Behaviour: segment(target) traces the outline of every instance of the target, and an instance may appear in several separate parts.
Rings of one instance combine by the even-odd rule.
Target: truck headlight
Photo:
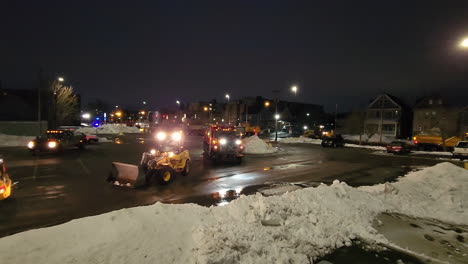
[[[53,141],[49,141],[51,142],[48,142],[48,147],[51,148],[55,148],[57,146],[57,142]]]
[[[27,147],[30,149],[34,148],[35,144],[34,141],[30,141],[29,143],[28,141]]]
[[[180,132],[174,132],[171,136],[174,141],[178,141],[181,140],[182,135],[181,134]]]
[[[235,142],[236,145],[241,145],[242,141],[239,139],[238,138]]]
[[[168,155],[171,159],[174,155],[174,152],[169,152]]]
[[[167,136],[165,132],[158,132],[156,136],[157,139],[162,141],[162,140],[166,139],[166,135]]]
[[[220,145],[225,145],[227,142],[228,141],[224,138],[221,138],[219,141]]]
[[[151,149],[150,152],[150,154],[154,156],[156,154],[156,150],[155,149]]]

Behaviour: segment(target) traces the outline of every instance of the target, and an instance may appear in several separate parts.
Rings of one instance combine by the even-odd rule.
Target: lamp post
[[[65,82],[63,77],[58,77],[56,81],[54,81],[53,85],[53,89],[54,109],[54,123],[53,125],[54,129],[57,128],[58,123],[57,113],[58,113],[57,108],[58,104],[57,103],[57,94],[59,90],[61,87],[61,83]]]
[[[275,96],[274,95],[275,103],[275,135],[275,143],[277,142],[278,138],[278,121],[279,117],[278,110],[278,100],[279,90],[274,90],[273,92]]]
[[[298,87],[297,86],[293,86],[292,85],[291,90],[294,94],[295,98],[297,95]]]
[[[230,124],[230,115],[229,111],[230,95],[228,94],[226,94],[225,97],[227,100],[226,112],[228,119],[227,117],[228,121],[228,124]]]

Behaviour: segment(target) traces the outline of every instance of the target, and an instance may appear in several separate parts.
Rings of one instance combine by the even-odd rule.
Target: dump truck
[[[455,136],[449,137],[444,140],[446,141],[443,140],[441,136],[435,135],[427,135],[421,134],[413,137],[413,142],[417,150],[434,151],[440,151],[444,150],[444,145],[446,149],[447,150],[452,151],[457,143],[462,140],[462,138]]]
[[[189,174],[190,170],[190,164],[191,158],[188,150],[184,149],[183,144],[183,135],[182,131],[171,129],[172,131],[166,129],[166,131],[159,130],[155,135],[156,147],[142,154],[139,165],[135,165],[118,162],[112,162],[112,170],[107,180],[115,185],[136,188],[147,185],[151,185],[155,183],[166,184],[170,183],[179,174],[185,176]]]

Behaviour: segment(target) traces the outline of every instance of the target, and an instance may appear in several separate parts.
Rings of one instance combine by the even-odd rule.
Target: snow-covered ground
[[[320,145],[322,141],[321,139],[315,139],[304,137],[300,136],[302,137],[297,137],[283,138],[279,139],[278,138],[279,142],[287,144],[301,143],[316,144]]]
[[[346,140],[358,142],[361,140],[361,142],[366,143],[380,143],[380,134],[373,134],[370,138],[366,135],[361,135],[349,134],[346,134],[342,135],[345,140]],[[395,137],[383,136],[382,137],[382,143],[386,144],[391,143],[391,142],[396,140]]]
[[[382,212],[395,212],[417,217],[431,218],[456,224],[468,224],[468,171],[449,163],[441,163],[433,167],[410,173],[396,182],[367,187],[353,188],[337,180],[330,186],[322,185],[290,192],[280,196],[265,197],[260,194],[241,197],[222,207],[204,207],[191,204],[175,205],[157,203],[153,205],[120,210],[96,216],[79,219],[57,226],[27,231],[0,239],[1,262],[10,263],[218,263],[306,263],[339,247],[351,245],[352,239],[360,239],[370,243],[390,243],[372,225],[374,218]]]
[[[248,137],[243,139],[244,151],[245,154],[268,154],[277,152],[279,150],[275,147],[273,147],[269,144],[265,142],[257,136],[255,134],[254,136]]]
[[[136,127],[129,127],[123,124],[104,124],[97,128],[91,127],[82,127],[74,131],[76,132],[80,132],[86,134],[110,134],[131,133],[141,133],[141,131]]]
[[[20,136],[10,135],[0,134],[0,147],[16,147],[21,146],[26,147],[29,141],[33,140],[36,138],[33,136]]]

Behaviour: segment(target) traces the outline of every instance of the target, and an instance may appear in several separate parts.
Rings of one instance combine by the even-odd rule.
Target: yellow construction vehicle
[[[416,148],[416,149],[421,150],[434,151],[443,150],[444,147],[449,150],[453,150],[454,146],[462,139],[459,137],[453,136],[445,139],[445,141],[443,140],[441,136],[420,134],[413,137],[413,141]]]
[[[138,187],[152,184],[156,182],[163,184],[167,184],[172,181],[177,174],[185,176],[189,174],[190,170],[190,156],[188,150],[184,150],[182,143],[183,137],[181,131],[173,131],[170,133],[164,131],[160,131],[156,133],[157,148],[152,149],[148,152],[144,152],[139,165],[135,165],[116,162],[112,162],[112,172],[108,179],[111,182],[115,185],[130,187]]]

